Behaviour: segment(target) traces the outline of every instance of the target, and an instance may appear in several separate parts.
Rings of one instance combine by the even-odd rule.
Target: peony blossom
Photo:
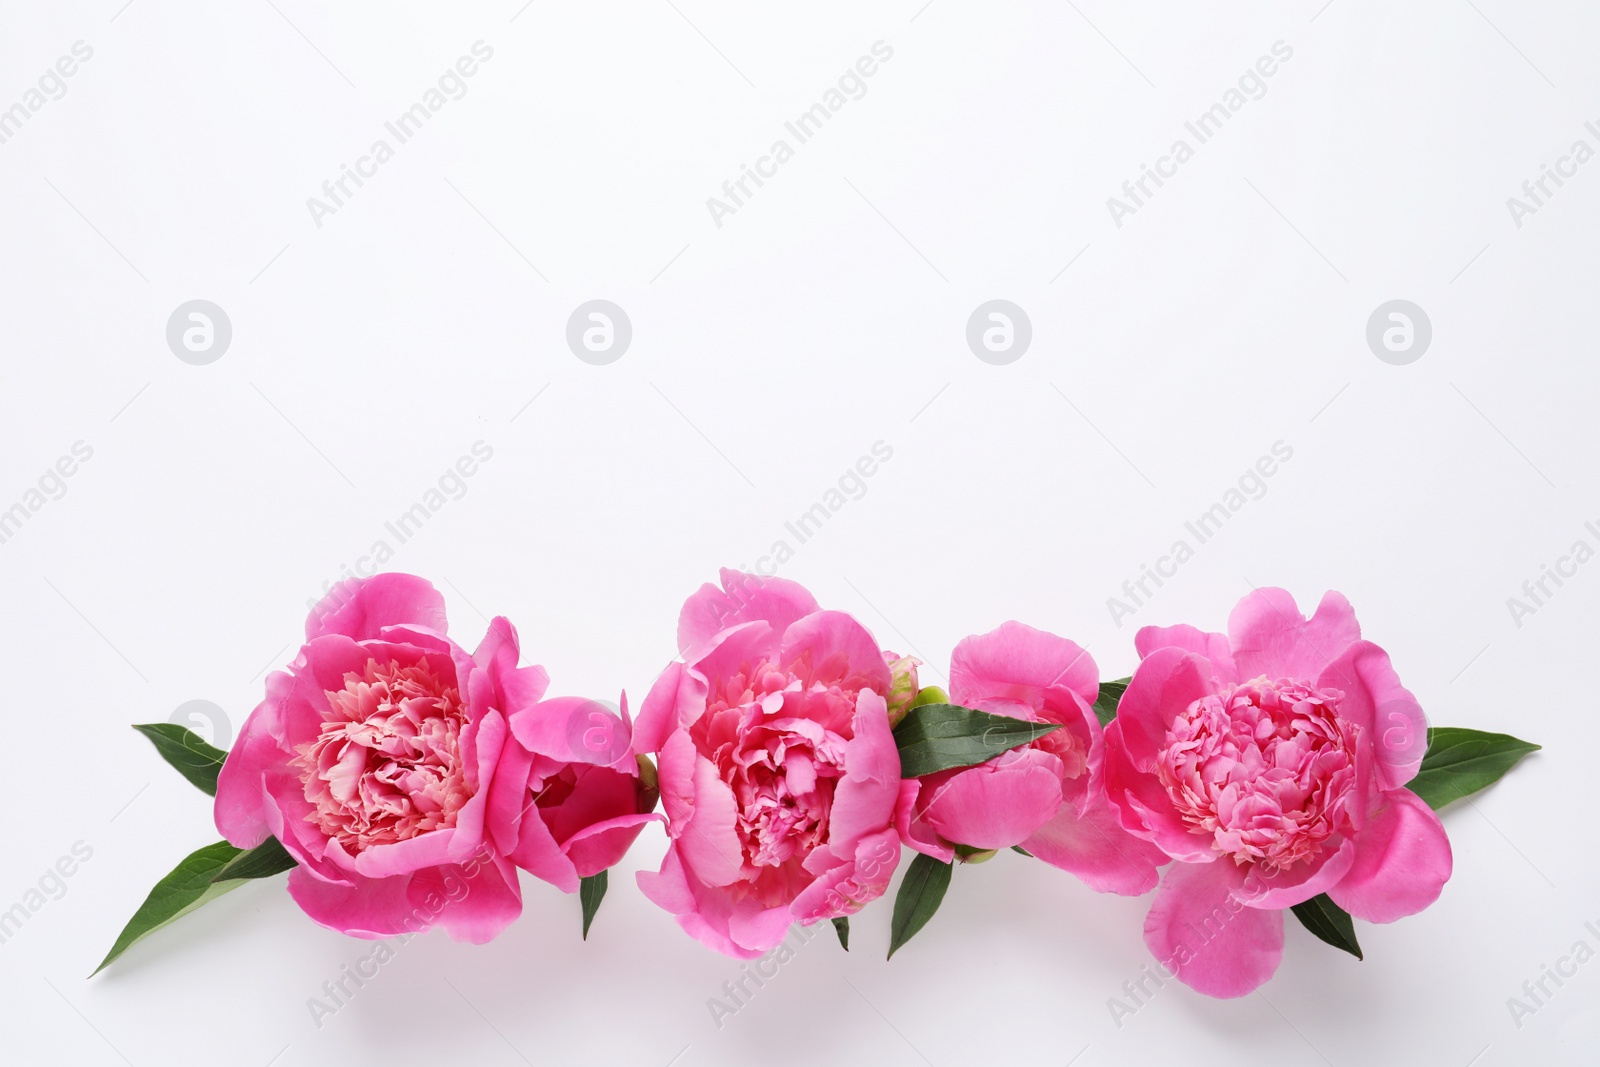
[[[1416,774],[1426,747],[1426,719],[1381,648],[1362,639],[1353,610],[1340,593],[1328,592],[1310,621],[1301,615],[1290,593],[1262,588],[1243,598],[1230,617],[1227,636],[1186,626],[1142,628],[1135,640],[1141,661],[1106,732],[1108,796],[1128,831],[1155,844],[1174,859],[1144,926],[1147,944],[1169,971],[1200,992],[1221,997],[1241,996],[1268,980],[1281,960],[1284,909],[1325,893],[1346,912],[1372,922],[1388,922],[1417,912],[1436,900],[1453,867],[1450,845],[1435,813],[1404,785]]]
[[[1093,658],[1073,641],[1012,621],[988,633],[964,638],[951,654],[950,697],[955,704],[1031,722],[1060,724],[1060,728],[978,766],[942,771],[903,783],[902,837],[909,846],[949,863],[958,851],[991,850],[1019,846],[1048,863],[1075,874],[1096,890],[1136,896],[1156,886],[1166,854],[1125,831],[1104,798],[1102,727],[1091,707],[1098,696],[1098,672]]]
[[[707,584],[687,600],[680,615],[678,641],[685,656],[662,673],[644,701],[633,735],[636,753],[659,753],[660,786],[670,847],[658,873],[640,872],[637,881],[647,897],[670,912],[690,935],[728,955],[751,959],[779,945],[791,925],[852,914],[885,892],[900,855],[895,817],[900,785],[900,763],[885,697],[895,690],[894,654],[884,652],[864,627],[846,613],[821,610],[811,594],[794,582],[723,570],[721,588]]]
[[[547,680],[541,667],[517,668],[517,638],[508,621],[497,617],[475,656],[449,639],[443,599],[430,584],[411,575],[384,574],[340,583],[308,617],[305,644],[288,668],[268,675],[266,699],[250,714],[219,775],[214,818],[224,837],[238,848],[253,848],[272,834],[299,864],[289,873],[289,892],[306,913],[324,926],[359,937],[380,938],[441,926],[456,940],[488,942],[520,913],[521,900],[515,867],[493,847],[486,829],[488,790],[507,740],[507,717],[541,696]]]
[[[517,709],[508,717],[511,737],[505,746],[492,786],[488,820],[495,845],[521,868],[569,893],[578,891],[580,880],[616,865],[649,820],[657,800],[653,765],[634,757],[625,695],[620,718],[599,702],[579,697],[561,697],[533,703],[512,699]]]

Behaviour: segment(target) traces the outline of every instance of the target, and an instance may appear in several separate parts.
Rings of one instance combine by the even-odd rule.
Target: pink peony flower
[[[895,816],[901,768],[885,698],[893,686],[891,660],[863,626],[846,613],[820,610],[812,596],[795,582],[723,570],[721,590],[707,583],[682,608],[678,637],[685,659],[666,668],[646,697],[633,736],[637,753],[659,753],[660,785],[670,844],[659,873],[640,872],[640,889],[701,942],[732,956],[751,959],[779,945],[791,925],[852,914],[885,892],[900,855]]]
[[[911,847],[949,863],[959,845],[981,851],[1019,845],[1040,859],[1075,874],[1098,891],[1137,895],[1155,887],[1167,855],[1124,830],[1104,798],[1102,728],[1091,707],[1098,694],[1098,671],[1092,657],[1073,642],[1017,622],[1006,622],[990,633],[966,637],[954,648],[950,673],[951,700],[957,704],[1026,721],[1060,723],[1062,728],[977,766],[944,771],[903,782],[902,838]]]
[[[633,754],[626,698],[622,702],[620,719],[599,702],[573,696],[530,703],[508,694],[508,701],[518,708],[509,717],[511,737],[503,751],[491,789],[488,820],[495,845],[523,869],[569,893],[578,891],[580,880],[616,865],[647,823],[659,817],[651,814],[658,800],[653,766]]]
[[[508,621],[496,618],[475,657],[447,638],[443,597],[426,581],[406,574],[384,574],[337,585],[307,619],[306,643],[286,670],[268,675],[266,699],[250,714],[219,775],[214,818],[224,837],[239,848],[252,848],[273,834],[300,864],[289,873],[289,893],[320,924],[357,937],[380,938],[440,925],[457,940],[486,943],[520,913],[521,897],[514,866],[491,846],[485,827],[488,793],[507,735],[507,718],[539,698],[548,682],[541,667],[517,668],[517,639]]]
[[[1416,774],[1426,747],[1426,719],[1379,646],[1362,640],[1353,611],[1341,594],[1329,592],[1308,622],[1285,590],[1263,588],[1245,597],[1233,611],[1226,636],[1183,626],[1141,629],[1135,640],[1141,661],[1106,733],[1108,796],[1129,831],[1154,843],[1174,859],[1145,924],[1146,943],[1171,973],[1201,992],[1225,998],[1247,994],[1272,976],[1283,953],[1283,909],[1325,893],[1346,912],[1372,922],[1388,922],[1417,912],[1436,900],[1453,867],[1449,842],[1435,813],[1404,785]]]

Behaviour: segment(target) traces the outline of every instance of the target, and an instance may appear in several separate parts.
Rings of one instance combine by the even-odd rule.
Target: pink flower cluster
[[[1404,785],[1416,774],[1426,749],[1427,720],[1380,647],[1362,639],[1354,613],[1342,595],[1330,591],[1308,621],[1286,591],[1262,588],[1243,599],[1231,615],[1227,635],[1183,626],[1141,629],[1135,638],[1140,661],[1108,730],[1107,798],[1129,833],[1154,845],[1173,861],[1145,924],[1146,943],[1168,971],[1202,992],[1221,997],[1244,995],[1273,975],[1283,952],[1283,910],[1323,894],[1353,916],[1382,924],[1413,914],[1436,900],[1453,867],[1450,845],[1437,815]]]
[[[457,940],[488,942],[521,913],[518,866],[570,893],[582,878],[617,863],[652,814],[657,799],[633,755],[625,704],[619,719],[595,701],[544,698],[549,678],[540,666],[520,667],[517,634],[504,618],[496,618],[476,652],[470,654],[448,637],[443,597],[427,582],[409,575],[386,574],[342,583],[309,615],[305,644],[287,670],[268,675],[266,699],[249,716],[219,775],[215,811],[218,828],[235,847],[253,848],[272,835],[297,862],[289,877],[290,893],[307,914],[324,926],[359,937],[380,938],[441,926]]]
[[[1171,975],[1212,996],[1240,996],[1270,978],[1283,952],[1283,910],[1323,894],[1355,917],[1385,923],[1427,907],[1451,874],[1451,848],[1435,813],[1406,788],[1426,748],[1426,719],[1379,647],[1363,640],[1349,604],[1330,592],[1309,621],[1283,590],[1257,590],[1235,608],[1226,635],[1183,626],[1141,629],[1135,643],[1141,661],[1107,726],[1101,727],[1099,668],[1077,643],[1014,621],[960,641],[950,658],[949,696],[918,688],[918,661],[885,650],[861,623],[787,580],[725,571],[682,606],[677,637],[682,654],[651,686],[636,723],[591,699],[546,697],[546,671],[520,664],[516,631],[497,617],[473,654],[448,637],[442,597],[423,580],[398,573],[344,583],[310,616],[304,647],[285,671],[274,673],[222,771],[216,797],[217,826],[241,849],[275,836],[295,861],[289,891],[318,923],[371,939],[440,925],[459,940],[489,941],[521,911],[519,868],[567,892],[618,862],[648,821],[663,821],[667,848],[658,870],[638,873],[639,888],[695,938],[730,957],[753,958],[778,947],[793,924],[852,916],[886,892],[905,846],[947,864],[1014,846],[1102,891],[1135,896],[1160,887],[1145,924],[1145,941]],[[894,725],[932,699],[1051,729],[984,761],[904,779]]]

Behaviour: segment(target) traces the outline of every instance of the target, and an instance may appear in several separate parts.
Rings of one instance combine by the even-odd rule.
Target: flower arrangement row
[[[316,923],[354,937],[380,939],[441,927],[457,941],[487,943],[522,912],[521,870],[579,898],[585,938],[607,889],[607,876],[650,821],[664,822],[668,846],[657,870],[637,874],[638,889],[706,947],[742,959],[776,949],[793,925],[830,921],[847,949],[850,918],[887,893],[907,848],[913,853],[890,913],[891,957],[932,918],[956,868],[1012,849],[1110,894],[1154,894],[1143,939],[1166,973],[1209,996],[1239,997],[1270,979],[1282,958],[1286,911],[1328,945],[1361,956],[1353,919],[1387,924],[1430,906],[1452,874],[1451,846],[1436,809],[1493,783],[1536,746],[1503,734],[1430,727],[1382,648],[1363,638],[1349,602],[1329,591],[1308,619],[1283,589],[1256,589],[1235,606],[1224,634],[1181,625],[1138,630],[1133,676],[1102,682],[1093,656],[1070,640],[1015,621],[964,639],[952,651],[947,690],[918,684],[919,660],[888,651],[849,613],[824,609],[796,582],[726,570],[685,602],[676,631],[681,657],[659,675],[638,708],[550,694],[546,670],[523,665],[516,630],[498,617],[473,653],[450,637],[442,595],[422,578],[396,572],[341,583],[311,613],[298,655],[266,679],[266,694],[226,753],[174,723],[136,726],[172,766],[213,797],[221,841],[193,852],[151,891],[100,966],[159,928],[245,882],[286,872],[290,896]]]

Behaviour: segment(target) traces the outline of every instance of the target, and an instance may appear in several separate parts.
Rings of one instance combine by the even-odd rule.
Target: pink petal
[[[1212,844],[1211,836],[1195,834],[1177,813],[1166,791],[1154,773],[1134,768],[1122,739],[1122,724],[1119,717],[1106,728],[1105,797],[1110,807],[1118,814],[1120,824],[1134,836],[1150,841],[1171,857],[1185,862],[1204,863],[1214,861],[1218,855]]]
[[[530,806],[522,816],[516,846],[510,857],[517,866],[544,881],[567,893],[577,892],[579,885],[579,875],[574,864],[565,853],[536,808]]]
[[[278,707],[275,738],[285,752],[292,752],[296,746],[315,739],[330,708],[326,693],[344,690],[346,674],[362,674],[369,659],[384,656],[411,664],[427,655],[412,646],[377,644],[367,647],[341,635],[328,635],[312,640],[302,648],[300,658],[292,669],[294,687]],[[437,665],[447,677],[453,667],[447,656],[429,658],[430,667]]]
[[[1003,755],[987,763],[960,770],[936,787],[923,812],[924,821],[947,841],[980,849],[998,849],[1020,844],[1062,809],[1061,760],[1045,751],[1030,749]]]
[[[676,837],[692,815],[695,807],[694,780],[696,762],[699,758],[692,739],[686,730],[679,730],[672,734],[660,751],[658,761],[658,781],[662,804],[668,823],[669,833]]]
[[[1356,839],[1354,863],[1341,881],[1327,892],[1334,902],[1351,914],[1371,922],[1386,923],[1418,912],[1435,902],[1453,870],[1452,849],[1439,819],[1429,806],[1409,790],[1399,789],[1389,792]]]
[[[633,747],[637,754],[646,755],[660,752],[672,731],[690,722],[704,712],[707,686],[704,678],[692,672],[682,662],[673,662],[662,671],[648,692],[633,727]]]
[[[528,810],[528,786],[534,756],[519,744],[507,744],[498,762],[488,795],[486,818],[489,836],[497,851],[509,855],[515,848],[522,821]]]
[[[488,710],[476,721],[468,723],[460,738],[461,751],[466,767],[465,783],[475,792],[458,811],[451,846],[450,860],[462,863],[481,847],[486,837],[486,820],[489,792],[496,768],[509,739],[509,729],[502,714],[496,710]]]
[[[1284,933],[1282,911],[1246,907],[1233,894],[1242,886],[1243,873],[1230,859],[1206,864],[1174,863],[1169,869],[1144,926],[1146,944],[1168,973],[1173,973],[1188,986],[1210,996],[1224,998],[1240,997],[1254,990],[1273,975],[1281,959]]]
[[[1146,626],[1135,634],[1135,649],[1142,661],[1160,648],[1177,647],[1204,657],[1211,661],[1217,680],[1224,683],[1239,681],[1227,636],[1219,633],[1205,632],[1185,623],[1169,627]]]
[[[1339,690],[1345,695],[1339,706],[1340,716],[1358,725],[1376,757],[1375,768],[1380,785],[1386,790],[1399,788],[1415,777],[1427,748],[1427,719],[1414,696],[1402,685],[1385,651],[1371,642],[1357,641],[1324,670],[1316,685]]]
[[[446,902],[436,921],[453,940],[474,944],[484,944],[492,940],[521,914],[521,895],[515,869],[506,858],[484,856],[475,862],[421,871],[413,878],[408,891],[414,917],[431,915],[441,895]]]
[[[1205,658],[1176,647],[1154,650],[1140,663],[1120,701],[1113,725],[1119,727],[1118,734],[1133,767],[1143,772],[1149,772],[1174,718],[1197,699],[1215,692],[1217,688],[1212,664]]]
[[[879,694],[888,694],[892,687],[892,674],[875,639],[853,616],[840,611],[817,611],[792,624],[783,634],[781,649],[781,664],[784,669],[793,670],[805,677],[821,677],[844,688],[870,689]]]
[[[691,725],[705,713],[709,679],[738,671],[745,663],[775,656],[780,633],[764,621],[754,620],[719,632],[697,647],[689,663],[673,663],[666,668],[648,692],[633,730],[635,753],[648,754],[660,751],[672,730]]]
[[[1281,588],[1262,588],[1244,596],[1229,617],[1229,638],[1240,679],[1248,680],[1262,675],[1270,679],[1290,678],[1307,680],[1315,678],[1361,636],[1353,609],[1340,593],[1327,591],[1311,621],[1302,617],[1292,595]]]
[[[728,930],[734,906],[727,890],[713,889],[695,881],[680,859],[675,842],[664,858],[659,872],[639,871],[636,875],[636,881],[645,897],[675,916],[681,928],[707,946],[734,958],[751,959],[763,954],[766,948],[750,948],[735,941]]]
[[[623,720],[597,701],[581,697],[556,697],[521,710],[511,717],[511,730],[517,741],[531,751],[560,762],[618,768],[631,774],[637,766],[633,756],[630,732]]]
[[[905,779],[900,784],[900,791],[896,806],[895,824],[901,840],[906,846],[947,863],[953,862],[954,850],[939,838],[938,834],[926,824],[917,810],[918,798],[924,784],[918,779]]]
[[[483,670],[493,666],[503,671],[508,671],[516,668],[520,657],[520,645],[514,626],[505,617],[496,617],[491,622],[473,657],[476,666]]]
[[[686,601],[680,614],[678,629],[678,648],[686,659],[694,659],[690,652],[721,631],[744,622],[759,620],[767,622],[776,633],[781,633],[797,620],[818,610],[818,604],[809,592],[797,583],[782,578],[757,576],[724,568],[721,572],[722,589],[707,583]]]
[[[715,765],[706,757],[695,755],[692,776],[693,804],[692,813],[677,836],[676,843],[687,869],[700,881],[711,887],[727,886],[742,879],[743,871],[743,849],[736,833],[737,805],[732,789],[719,776]]]
[[[411,624],[441,633],[447,632],[444,598],[430,583],[413,575],[401,573],[384,573],[365,579],[353,578],[336,585],[313,610],[306,622],[307,642],[326,634],[339,634],[358,641],[378,638],[385,627]]]
[[[1170,859],[1161,849],[1126,833],[1108,806],[1096,805],[1083,817],[1070,805],[1062,805],[1057,814],[1022,842],[1022,847],[1041,860],[1075,875],[1096,891],[1132,896],[1144,893],[1155,887],[1159,880],[1159,867]]]
[[[377,939],[415,931],[416,923],[408,930],[405,921],[411,910],[408,892],[409,876],[375,879],[359,879],[355,884],[341,886],[319,878],[302,866],[289,871],[288,888],[291,896],[307,915],[320,925],[344,934],[360,938]]]
[[[499,711],[508,718],[524,708],[530,707],[542,699],[549,683],[548,673],[540,666],[517,667],[520,653],[515,632],[508,621],[498,617],[491,622],[489,629],[472,658],[475,669],[471,673],[469,683],[470,701],[478,715],[491,708]]]
[[[362,877],[376,879],[412,873],[425,868],[454,862],[458,854],[452,850],[452,841],[459,831],[456,827],[429,831],[407,839],[386,843],[369,845],[354,856],[354,871]]]
[[[819,875],[794,901],[789,910],[792,920],[807,924],[822,919],[851,915],[886,892],[900,856],[901,844],[896,831],[889,829],[862,839],[847,859]]]
[[[638,836],[646,823],[659,820],[660,816],[648,813],[635,813],[591,824],[574,834],[562,847],[580,877],[589,877],[617,864]]]
[[[270,832],[264,808],[270,803],[264,776],[283,766],[287,758],[273,735],[281,733],[280,708],[295,685],[290,674],[274,671],[266,679],[267,696],[246,720],[219,773],[214,808],[214,820],[222,836],[237,847],[248,849],[260,844]]]
[[[784,632],[776,629],[763,620],[754,620],[723,630],[698,646],[686,661],[691,670],[708,679],[724,677],[737,673],[747,664],[764,659],[774,659],[778,657],[780,640]]]
[[[1267,909],[1283,909],[1302,903],[1328,890],[1345,876],[1355,859],[1355,844],[1350,838],[1325,842],[1322,852],[1312,860],[1298,863],[1284,870],[1272,871],[1263,866],[1256,866],[1247,874],[1244,884],[1235,894],[1251,907]]]
[[[753,896],[738,900],[727,913],[728,933],[732,941],[742,949],[760,954],[775,948],[785,937],[793,922],[789,905],[764,906]]]
[[[900,788],[900,759],[888,721],[886,704],[883,697],[870,690],[858,694],[852,725],[854,735],[845,747],[844,777],[837,784],[831,809],[829,847],[836,857],[843,858],[853,854],[860,839],[892,825]]]
[[[622,816],[638,814],[639,802],[638,782],[635,777],[609,768],[580,765],[573,767],[576,777],[571,793],[558,804],[541,809],[557,840],[565,843],[586,827]]]
[[[1073,690],[1091,705],[1098,694],[1098,670],[1092,657],[1074,642],[1016,621],[1007,621],[989,633],[966,637],[957,644],[951,656],[950,693],[956,703],[971,706],[982,699],[995,698],[1031,704],[1030,695],[1039,690],[1057,687]]]

